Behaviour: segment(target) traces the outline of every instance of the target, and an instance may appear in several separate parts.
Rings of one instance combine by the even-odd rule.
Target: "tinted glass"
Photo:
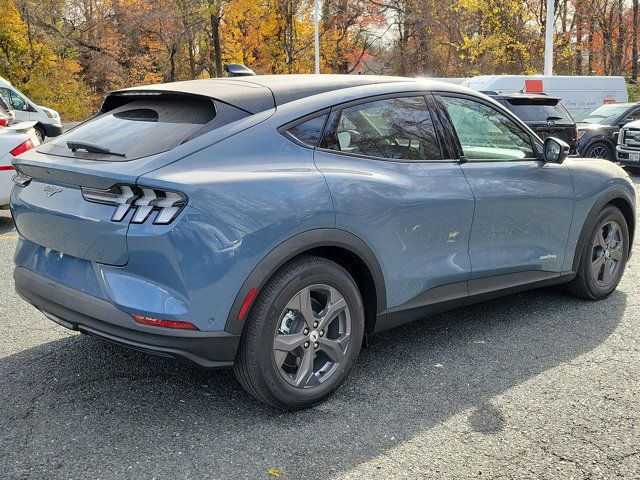
[[[470,160],[477,159],[511,160],[535,157],[529,134],[505,115],[497,110],[484,104],[468,99],[449,97],[441,97],[453,123],[465,156]]]
[[[330,124],[334,126],[324,145],[327,148],[343,152],[374,157],[405,160],[435,160],[441,158],[439,146],[437,141],[431,116],[424,97],[404,97],[375,101],[346,108],[332,113]]]
[[[20,110],[22,111],[27,109],[28,105],[25,99],[11,90],[6,88],[0,88],[0,93],[11,107],[13,109]]]
[[[526,122],[544,122],[548,121],[563,122],[568,122],[572,124],[573,120],[568,112],[556,101],[542,103],[538,103],[517,101],[508,101],[508,108],[517,116]]]
[[[629,105],[623,105],[610,104],[606,105],[602,105],[588,112],[581,114],[576,117],[576,122],[601,124],[606,125],[611,125],[619,116],[623,114],[629,109]]]
[[[6,112],[10,110],[11,110],[11,108],[5,100],[0,91],[0,112]]]
[[[42,146],[38,150],[45,153],[83,158],[99,159],[109,161],[126,161],[167,151],[206,130],[204,126],[214,118],[216,113],[213,102],[208,99],[185,99],[181,100],[166,99],[135,100],[86,122],[67,133]],[[124,157],[98,153],[89,153],[83,150],[72,152],[67,145],[69,141],[90,143],[113,152],[124,154]]]
[[[624,117],[624,118],[620,120],[620,123],[628,123],[634,121],[640,120],[640,109],[636,109],[631,112]]]
[[[311,119],[297,125],[289,129],[287,132],[299,141],[307,145],[314,147],[318,144],[327,115],[326,114]]]

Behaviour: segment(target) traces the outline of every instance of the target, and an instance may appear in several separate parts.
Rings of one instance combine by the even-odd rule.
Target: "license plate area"
[[[636,153],[630,153],[629,156],[629,161],[636,162],[640,162],[640,152]]]

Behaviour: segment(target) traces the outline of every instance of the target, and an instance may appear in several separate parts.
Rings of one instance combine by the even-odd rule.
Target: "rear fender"
[[[343,248],[357,255],[367,266],[374,280],[377,300],[376,311],[378,315],[386,310],[386,293],[383,272],[374,254],[365,242],[358,237],[346,231],[337,229],[313,229],[299,234],[282,243],[272,250],[254,269],[248,277],[236,297],[229,314],[225,328],[229,333],[241,334],[245,322],[237,319],[242,305],[249,292],[254,288],[260,291],[277,270],[294,257],[312,249],[320,247],[338,247]]]

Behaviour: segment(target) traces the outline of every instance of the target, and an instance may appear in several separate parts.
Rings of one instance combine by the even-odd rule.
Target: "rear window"
[[[556,100],[549,100],[540,101],[524,100],[507,100],[508,108],[517,116],[525,122],[542,122],[549,121],[573,123],[573,119],[563,105]]]
[[[206,126],[217,116],[213,99],[184,97],[179,99],[154,99],[134,100],[96,117],[80,125],[69,132],[42,146],[37,151],[50,154],[96,160],[117,161],[127,161],[167,151],[209,130]],[[72,142],[77,150],[73,152],[67,142]]]

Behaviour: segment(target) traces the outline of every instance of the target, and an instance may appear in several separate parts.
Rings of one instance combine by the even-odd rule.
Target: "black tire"
[[[40,142],[41,143],[45,142],[46,134],[44,130],[41,126],[37,125],[33,127],[35,128],[34,129],[38,138]]]
[[[584,157],[591,158],[600,158],[608,160],[613,161],[615,157],[614,152],[612,148],[608,143],[604,142],[595,142],[588,147],[585,151]]]
[[[360,294],[356,284],[347,271],[337,264],[324,258],[305,255],[292,260],[281,268],[268,282],[256,298],[243,332],[234,365],[234,373],[244,388],[257,399],[278,408],[291,411],[310,407],[326,399],[345,381],[359,354],[364,333],[364,311]],[[292,305],[301,305],[306,297],[310,298],[307,308],[294,309]],[[298,345],[293,349],[287,352],[289,343]],[[334,362],[327,352],[331,352],[332,358],[343,358]],[[287,349],[276,347],[287,343]],[[325,324],[326,332],[319,328]],[[316,362],[320,366],[315,373]],[[337,312],[333,320],[329,318]],[[341,346],[338,352],[335,345]]]
[[[590,233],[582,250],[575,279],[568,285],[570,292],[578,297],[593,300],[599,300],[605,298],[614,291],[622,277],[627,262],[629,250],[629,233],[626,219],[617,207],[609,205],[604,208],[590,225],[584,227],[589,229]],[[605,248],[600,245],[599,236],[609,231],[609,226],[614,224],[619,227],[619,237],[621,243],[614,240],[611,247]],[[617,252],[618,248],[612,248],[615,243],[619,245],[619,259],[613,274],[609,273],[606,279],[605,274],[607,268],[611,269],[607,262],[612,261],[612,265],[615,260],[612,252]],[[597,267],[600,261],[604,262],[602,267]],[[611,234],[617,238],[617,234]]]

